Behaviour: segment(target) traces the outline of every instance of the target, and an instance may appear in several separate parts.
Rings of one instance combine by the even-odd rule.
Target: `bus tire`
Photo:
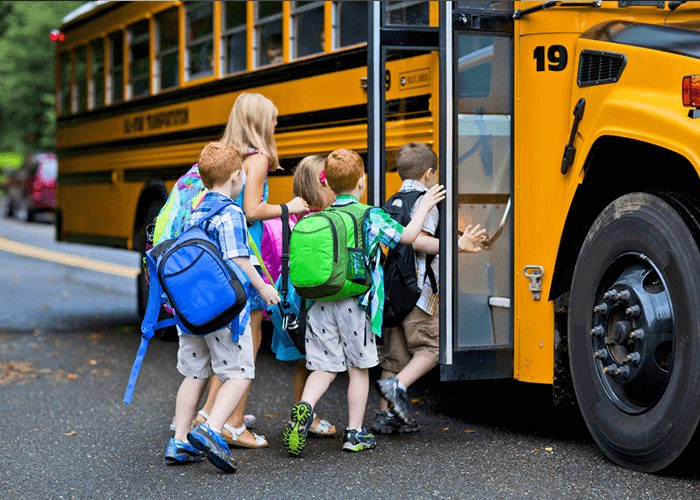
[[[631,193],[616,199],[602,211],[587,234],[577,259],[572,282],[568,320],[570,365],[576,397],[585,422],[595,441],[608,458],[622,466],[644,472],[657,472],[667,468],[681,457],[693,438],[700,419],[700,252],[695,235],[700,227],[697,206],[680,197],[671,205],[672,198],[646,193]]]

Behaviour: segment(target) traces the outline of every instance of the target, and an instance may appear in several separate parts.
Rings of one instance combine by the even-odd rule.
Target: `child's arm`
[[[275,288],[271,285],[264,282],[262,278],[255,269],[253,265],[248,257],[239,257],[237,258],[231,259],[242,269],[267,305],[273,305],[280,302],[280,298]]]
[[[413,248],[416,253],[422,253],[430,255],[437,255],[439,252],[439,239],[430,235],[427,232],[423,231],[421,233],[413,244]]]
[[[404,229],[398,242],[406,244],[413,244],[420,234],[424,225],[425,219],[432,208],[445,199],[447,193],[443,185],[436,185],[429,189],[422,197],[419,203],[415,207],[412,220]]]
[[[279,205],[271,205],[262,201],[265,178],[267,175],[267,162],[266,158],[259,154],[250,157],[246,159],[247,173],[247,177],[244,195],[243,209],[244,209],[247,221],[266,220],[273,219],[281,216],[282,212]],[[287,203],[290,214],[297,214],[305,212],[309,209],[308,205],[301,197],[296,197]]]

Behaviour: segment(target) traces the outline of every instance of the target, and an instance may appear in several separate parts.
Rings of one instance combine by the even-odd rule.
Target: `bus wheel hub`
[[[672,362],[674,326],[671,301],[668,289],[657,267],[647,256],[637,253],[627,253],[614,260],[600,282],[601,288],[592,312],[591,353],[607,396],[622,410],[629,413],[642,413],[655,405],[662,395],[670,377]]]

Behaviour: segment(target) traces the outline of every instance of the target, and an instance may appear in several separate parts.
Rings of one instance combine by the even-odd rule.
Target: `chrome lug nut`
[[[594,337],[602,337],[604,334],[604,328],[601,326],[597,326],[593,328],[592,328],[590,332],[590,335]]]
[[[594,352],[594,358],[600,360],[605,360],[607,357],[607,350],[605,349],[601,349]]]
[[[627,302],[631,299],[631,295],[629,291],[627,290],[623,290],[617,294],[617,300],[623,302]]]
[[[628,355],[625,359],[625,363],[631,363],[634,365],[638,365],[640,361],[640,354],[636,352],[633,352]]]
[[[639,316],[641,311],[639,306],[637,305],[633,305],[635,306],[631,306],[626,309],[625,314],[632,317],[636,317],[635,318]]]
[[[604,367],[603,372],[608,375],[613,376],[617,375],[618,366],[614,365],[611,365]]]
[[[605,314],[607,314],[608,310],[608,308],[607,304],[603,303],[596,305],[593,310],[594,313]]]
[[[603,294],[603,298],[607,300],[617,300],[618,294],[618,293],[615,289],[611,289]]]
[[[640,341],[644,339],[644,331],[641,329],[636,329],[629,333],[629,338],[633,340],[640,340]]]

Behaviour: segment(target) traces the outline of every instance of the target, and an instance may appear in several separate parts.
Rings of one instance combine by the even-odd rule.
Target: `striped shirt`
[[[436,279],[437,288],[434,292],[430,280],[426,275],[426,254],[416,252],[416,265],[417,281],[421,294],[416,305],[422,310],[431,316],[435,315],[439,300],[439,255],[434,256],[431,266]],[[437,207],[433,207],[428,214],[424,223],[422,231],[432,236],[437,237],[437,231],[439,220],[439,212]],[[417,180],[406,179],[403,183],[399,191],[401,192],[420,191],[427,192],[428,188]],[[411,214],[411,218],[413,218],[416,208],[422,198],[420,196],[413,207]]]

